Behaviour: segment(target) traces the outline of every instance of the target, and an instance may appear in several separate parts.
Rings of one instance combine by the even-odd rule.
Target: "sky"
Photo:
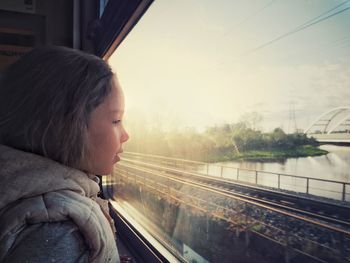
[[[126,119],[139,119],[151,126],[161,125],[165,129],[193,127],[202,131],[205,127],[240,121],[246,113],[257,112],[263,117],[259,127],[267,132],[278,126],[291,133],[295,128],[304,129],[316,118],[324,112],[336,107],[350,105],[350,1],[324,0],[256,0],[249,1],[221,0],[156,0],[108,61],[119,78],[126,97]],[[298,31],[307,22],[315,24]],[[316,20],[325,18],[328,14],[333,16],[320,21]]]

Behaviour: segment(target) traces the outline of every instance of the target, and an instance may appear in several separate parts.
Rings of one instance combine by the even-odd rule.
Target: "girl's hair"
[[[101,59],[95,56],[71,49],[62,47],[41,47],[33,50],[23,56],[16,62],[6,69],[0,79],[0,143],[12,147],[44,156],[68,166],[78,168],[85,159],[88,153],[88,143],[87,132],[90,114],[104,99],[111,91],[113,74],[110,67]]]

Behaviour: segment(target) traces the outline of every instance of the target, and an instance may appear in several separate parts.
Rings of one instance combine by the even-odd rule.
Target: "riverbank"
[[[318,156],[324,155],[329,152],[321,149],[316,146],[310,145],[303,145],[297,147],[293,149],[277,150],[252,150],[238,153],[234,152],[227,153],[222,155],[212,156],[208,156],[208,162],[221,162],[239,160],[265,161],[277,161],[282,159],[291,158],[301,157]]]

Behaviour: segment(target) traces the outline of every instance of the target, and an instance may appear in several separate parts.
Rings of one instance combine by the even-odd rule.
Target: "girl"
[[[118,154],[122,152],[122,144],[128,140],[128,135],[122,125],[124,106],[123,92],[116,78],[107,64],[98,57],[75,50],[61,47],[36,48],[25,55],[7,69],[2,75],[0,82],[0,244],[0,262],[120,262],[114,238],[113,221],[109,216],[105,201],[97,197],[99,190],[97,175],[111,174],[114,164],[120,160]]]

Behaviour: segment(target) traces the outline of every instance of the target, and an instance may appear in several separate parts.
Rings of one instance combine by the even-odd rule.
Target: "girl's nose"
[[[122,143],[126,142],[129,138],[129,135],[123,127],[123,131],[121,132],[123,132],[121,137],[121,141]]]

